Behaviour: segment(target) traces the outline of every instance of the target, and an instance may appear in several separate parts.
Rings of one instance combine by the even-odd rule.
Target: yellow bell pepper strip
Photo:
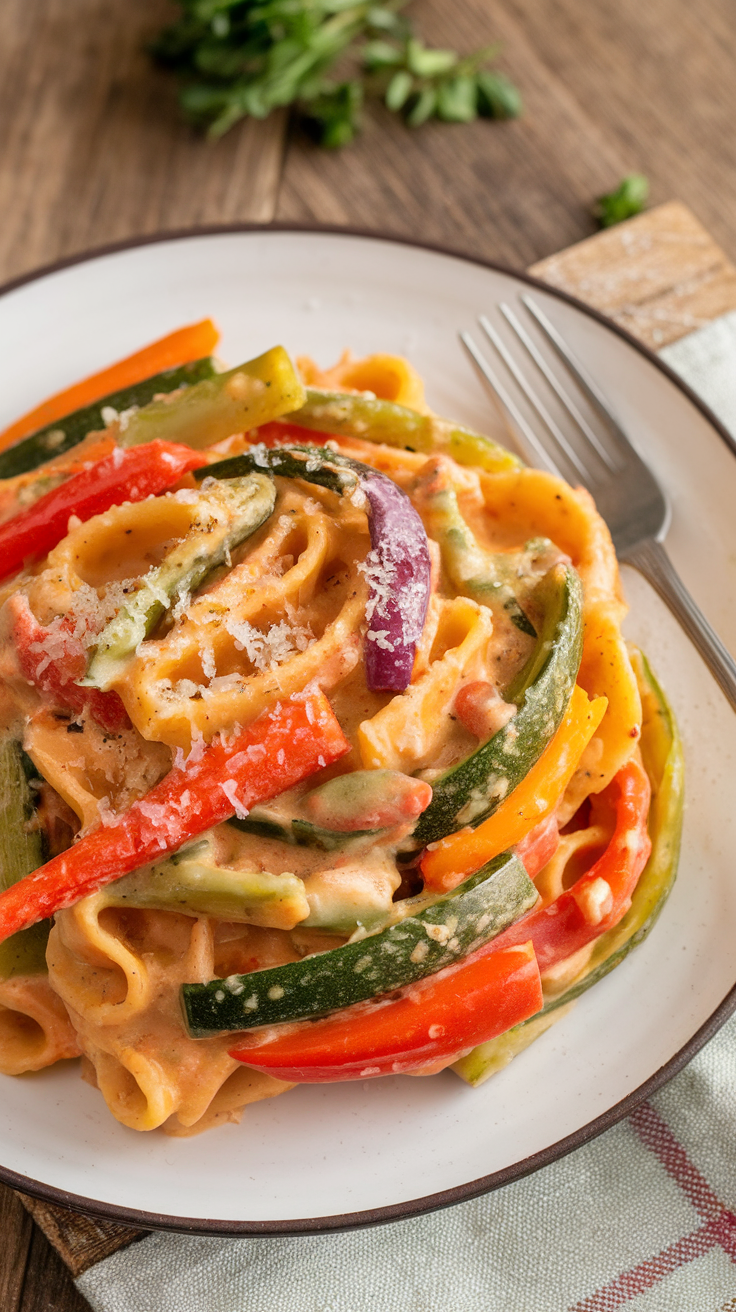
[[[165,778],[125,812],[115,817],[0,894],[0,941],[108,884],[113,880],[180,848],[185,842],[236,814],[245,814],[252,805],[271,799],[348,753],[350,747],[326,697],[320,692],[289,699],[260,714],[248,727],[229,737],[218,737],[180,766],[176,765]]]
[[[420,864],[426,889],[439,892],[450,890],[497,854],[521,842],[531,829],[555,811],[587,745],[601,721],[607,707],[607,699],[603,696],[590,702],[583,689],[576,685],[559,729],[536,763],[491,816],[475,829],[465,828],[429,846]]]
[[[411,1072],[447,1059],[499,1034],[539,1011],[542,1005],[542,988],[533,948],[528,942],[507,950],[496,950],[496,940],[458,963],[415,983],[403,993],[353,1007],[324,1019],[290,1025],[287,1032],[265,1041],[242,1045],[229,1054],[250,1067],[292,1082],[332,1082]]]
[[[174,486],[185,473],[207,463],[207,458],[187,447],[161,442],[154,442],[129,451],[116,450],[46,493],[25,510],[0,526],[0,580],[20,569],[26,559],[46,555],[67,534],[69,517],[74,515],[83,522],[123,502],[136,502],[158,494]]]
[[[636,758],[632,758],[617,774],[600,796],[611,800],[615,809],[615,828],[608,846],[600,858],[572,886],[552,902],[531,911],[494,940],[499,947],[532,941],[542,974],[569,957],[617,925],[629,909],[636,885],[649,857],[652,844],[646,828],[652,788],[644,768]]]
[[[0,450],[63,419],[103,398],[113,404],[113,397],[107,395],[119,392],[162,372],[210,356],[219,341],[219,332],[210,318],[177,330],[154,342],[128,357],[52,396],[17,420],[0,434]],[[169,390],[162,384],[160,391]]]

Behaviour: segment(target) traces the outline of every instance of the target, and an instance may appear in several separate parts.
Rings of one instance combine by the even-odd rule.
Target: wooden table
[[[527,112],[519,122],[449,127],[431,124],[412,134],[380,108],[369,114],[361,141],[339,155],[321,152],[289,128],[285,115],[240,126],[216,146],[196,138],[178,119],[170,81],[150,68],[142,46],[173,11],[165,0],[2,0],[0,18],[0,282],[66,255],[141,233],[216,222],[284,220],[346,224],[416,236],[522,268],[541,260],[540,273],[602,306],[656,347],[736,304],[736,275],[717,246],[736,259],[736,96],[733,0],[616,0],[504,0],[416,0],[412,7],[428,41],[468,50],[495,38],[503,42],[503,66],[523,91]],[[82,1312],[86,1308],[62,1263],[14,1194],[0,1186],[0,1306],[4,1312]],[[677,205],[637,223],[638,260],[648,279],[633,292],[601,273],[601,256],[614,261],[625,239],[616,231],[563,259],[543,260],[593,232],[590,201],[633,169],[648,174],[654,203],[680,196],[708,232]],[[656,224],[659,236],[654,272],[646,257]]]

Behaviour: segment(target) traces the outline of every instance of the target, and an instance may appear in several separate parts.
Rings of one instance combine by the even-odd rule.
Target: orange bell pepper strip
[[[494,941],[464,960],[414,984],[398,997],[388,997],[347,1009],[326,1018],[283,1027],[288,1031],[264,1042],[247,1043],[229,1054],[248,1066],[290,1082],[332,1082],[411,1072],[454,1056],[506,1031],[542,1009],[543,1001],[539,970],[530,942],[499,951]]]
[[[639,761],[633,757],[617,774],[600,796],[613,801],[616,817],[614,831],[608,846],[599,859],[567,890],[551,903],[533,909],[494,940],[494,946],[502,947],[532,941],[542,974],[616,926],[629,909],[633,892],[651,851],[651,842],[647,829],[651,789],[648,777]]]
[[[421,862],[421,869],[426,889],[432,891],[450,891],[493,857],[519,843],[532,829],[556,810],[561,797],[579,762],[581,755],[602,719],[608,704],[605,696],[590,701],[583,689],[576,685],[561,725],[542,755],[521,782],[490,817],[475,829],[465,828],[429,846]]]
[[[0,894],[0,941],[90,894],[120,876],[178,849],[193,837],[236,814],[245,815],[251,806],[271,799],[344,755],[351,749],[325,695],[320,693],[300,694],[265,711],[246,728],[228,737],[218,736],[198,754],[195,750],[183,765],[176,765],[164,779],[120,816],[111,816],[104,824]]]
[[[210,355],[216,347],[220,333],[209,318],[170,333],[120,361],[55,394],[18,419],[0,434],[0,451],[24,437],[112,393],[134,385],[156,374]]]

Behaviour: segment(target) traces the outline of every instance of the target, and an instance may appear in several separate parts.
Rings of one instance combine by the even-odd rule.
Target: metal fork
[[[668,500],[651,470],[637,452],[612,411],[604,395],[533,298],[526,294],[520,298],[539,330],[563,364],[590,407],[603,421],[603,432],[596,431],[558,373],[552,368],[526,326],[507,303],[497,307],[538,376],[542,376],[565,415],[563,429],[492,323],[483,314],[478,318],[484,333],[537,417],[531,425],[510,390],[470,335],[462,331],[460,338],[484,380],[496,395],[516,431],[522,454],[533,465],[541,466],[573,483],[582,483],[594,496],[598,510],[608,524],[619,559],[635,567],[659,593],[707,664],[732,707],[736,711],[736,663],[679,578],[663,546],[671,516]]]

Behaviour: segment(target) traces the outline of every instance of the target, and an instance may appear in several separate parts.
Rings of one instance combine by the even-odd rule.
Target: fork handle
[[[701,612],[675,570],[663,546],[654,539],[646,539],[622,555],[625,562],[635,567],[655,589],[668,606],[705,661],[732,708],[736,711],[736,663],[723,643]]]

